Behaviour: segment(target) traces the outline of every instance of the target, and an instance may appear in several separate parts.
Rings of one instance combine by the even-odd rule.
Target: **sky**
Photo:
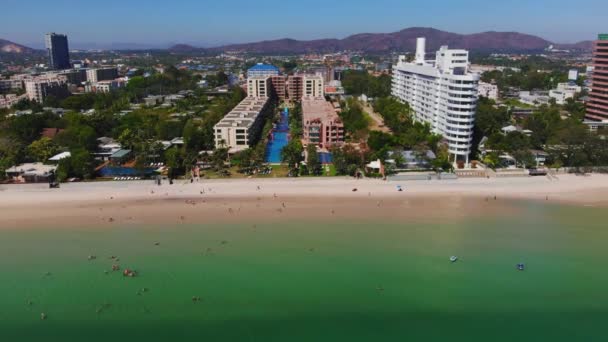
[[[536,35],[557,43],[565,43],[596,39],[598,33],[608,31],[608,0],[435,0],[431,1],[391,0],[306,0],[302,1],[284,0],[115,0],[93,1],[55,0],[1,0],[3,13],[0,22],[0,38],[38,48],[43,46],[44,32],[68,33],[71,48],[107,47],[119,43],[139,44],[151,47],[164,47],[177,43],[185,43],[197,46],[210,46],[284,38],[304,39],[341,38],[358,33],[388,33],[411,27],[430,27],[462,34],[490,31],[514,31]]]

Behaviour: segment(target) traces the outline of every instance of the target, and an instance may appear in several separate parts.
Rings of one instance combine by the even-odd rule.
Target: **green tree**
[[[39,161],[44,163],[48,161],[48,159],[55,155],[58,151],[58,147],[49,137],[43,137],[33,142],[27,147],[28,153],[34,160]]]
[[[303,152],[304,150],[301,141],[298,139],[291,139],[288,143],[283,149],[281,153],[282,162],[288,165],[290,169],[297,169],[298,165],[303,161]]]
[[[309,144],[306,149],[307,155],[306,161],[309,174],[312,175],[318,176],[322,174],[322,165],[320,162],[319,157],[316,146],[313,144]]]
[[[369,125],[369,121],[367,117],[363,111],[361,104],[356,100],[351,98],[347,102],[347,108],[340,113],[340,116],[344,124],[345,130],[352,135],[358,135],[367,133],[367,130]]]

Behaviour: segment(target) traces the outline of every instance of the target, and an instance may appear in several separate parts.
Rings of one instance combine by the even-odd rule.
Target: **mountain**
[[[207,51],[211,52],[232,51],[245,51],[253,53],[296,53],[319,52],[333,52],[346,50],[371,52],[414,51],[417,37],[425,37],[427,41],[427,51],[434,51],[444,44],[452,48],[461,48],[479,52],[526,52],[541,51],[551,45],[550,41],[536,36],[514,32],[496,32],[492,31],[473,34],[460,34],[443,31],[432,28],[414,27],[391,33],[366,33],[353,35],[342,39],[324,39],[305,41],[290,39],[269,40],[253,43],[227,45],[206,49],[198,49],[188,45],[189,51]],[[184,51],[182,44],[169,49],[177,52]],[[583,50],[587,45],[583,43],[571,44]]]
[[[6,40],[0,39],[0,52],[9,53],[16,53],[20,54],[25,53],[31,53],[35,51],[34,49]]]
[[[553,48],[569,50],[590,51],[593,49],[593,41],[584,41],[580,42],[571,44],[555,44]]]
[[[169,51],[179,53],[183,53],[194,52],[201,49],[195,47],[191,45],[185,44],[176,44],[169,48]]]

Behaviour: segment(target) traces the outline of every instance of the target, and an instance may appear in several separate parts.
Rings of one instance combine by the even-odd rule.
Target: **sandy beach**
[[[425,220],[500,213],[511,214],[503,200],[561,203],[591,207],[608,206],[608,175],[577,176],[563,175],[556,179],[538,178],[468,179],[440,181],[411,181],[399,182],[375,180],[356,180],[348,178],[314,179],[309,178],[287,179],[205,180],[193,183],[183,181],[157,186],[152,181],[79,183],[63,184],[61,188],[51,190],[44,184],[16,185],[4,185],[0,187],[0,228],[17,228],[30,226],[61,227],[68,225],[101,226],[114,223],[129,224],[209,223],[251,220],[253,222],[290,218],[304,220],[308,218],[323,219],[410,219]],[[404,188],[402,192],[397,191],[398,186]]]

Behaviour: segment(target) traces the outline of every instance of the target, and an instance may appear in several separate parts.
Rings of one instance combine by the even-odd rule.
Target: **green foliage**
[[[399,134],[403,133],[412,126],[411,111],[409,104],[400,102],[393,97],[384,97],[376,99],[373,106],[375,112],[380,113],[384,120],[386,126],[390,128],[395,134]]]
[[[363,152],[356,149],[350,145],[346,145],[342,147],[334,147],[331,151],[335,168],[338,175],[347,175],[354,176],[357,170],[363,170],[365,166],[365,161],[370,157]]]
[[[94,177],[94,161],[90,153],[86,149],[78,148],[70,151],[71,157],[62,159],[59,163],[57,171],[57,176],[59,181],[64,181],[69,178],[90,179]]]
[[[391,92],[392,80],[390,75],[382,75],[378,77],[371,75],[366,71],[358,71],[350,70],[345,72],[342,82],[346,92],[350,95],[358,96],[362,94],[365,94],[370,97],[374,98],[390,96]]]
[[[216,87],[220,86],[225,85],[228,83],[228,75],[222,70],[220,70],[220,71],[213,75],[209,75],[205,78],[207,81],[209,86],[212,87]]]
[[[315,145],[313,144],[308,145],[306,150],[307,152],[307,157],[306,162],[309,175],[313,175],[318,176],[322,174],[322,165],[320,162],[318,153]]]
[[[302,137],[303,132],[302,121],[302,107],[300,102],[297,102],[294,106],[290,111],[289,116],[289,123],[291,138],[296,139]]]
[[[480,97],[477,106],[477,112],[475,120],[475,125],[476,135],[480,137],[487,136],[496,132],[500,132],[501,128],[509,124],[510,118],[508,111],[506,107],[497,107],[494,100],[484,97]]]
[[[28,146],[27,151],[28,154],[33,160],[45,163],[50,158],[55,155],[58,151],[58,147],[49,137],[43,137],[33,142]]]
[[[388,147],[395,146],[396,144],[396,139],[394,135],[382,132],[376,131],[371,131],[368,140],[368,145],[372,150],[377,151],[381,150]]]
[[[42,105],[35,101],[32,101],[28,99],[22,99],[12,107],[12,109],[21,111],[24,110],[32,110],[33,113],[37,113],[42,111],[43,109]]]
[[[281,153],[282,162],[288,165],[292,169],[297,168],[299,164],[303,161],[303,152],[304,150],[301,141],[298,139],[291,139],[288,143],[283,149]]]
[[[298,65],[296,61],[292,60],[288,61],[286,61],[282,63],[281,68],[282,68],[284,73],[289,74],[293,72],[297,67]]]
[[[346,108],[339,114],[344,124],[346,132],[352,135],[366,134],[369,124],[369,119],[365,114],[361,105],[356,99],[350,98],[347,102]]]
[[[45,115],[37,114],[32,114],[30,115],[23,115],[9,118],[7,125],[6,134],[12,136],[25,145],[28,145],[35,140],[39,138],[44,127],[46,127],[46,120]]]
[[[227,163],[229,158],[228,148],[223,147],[215,149],[213,154],[211,157],[211,161],[213,165],[213,169],[222,177],[229,176],[228,167]]]

